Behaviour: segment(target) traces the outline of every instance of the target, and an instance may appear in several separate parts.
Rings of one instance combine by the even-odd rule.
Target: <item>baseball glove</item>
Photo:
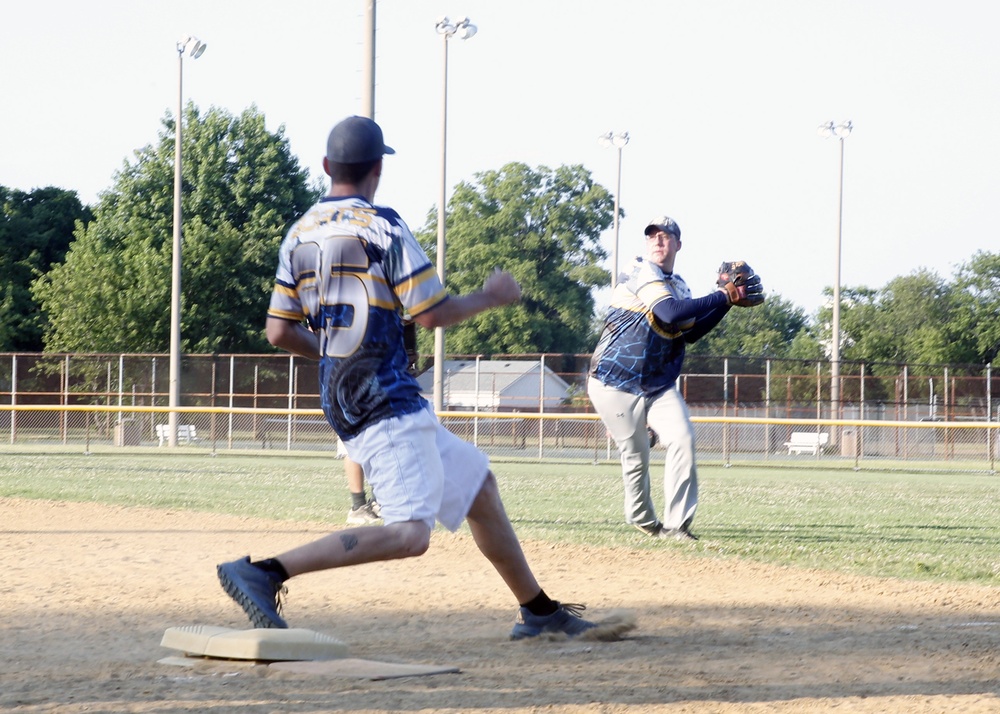
[[[729,304],[742,307],[752,307],[762,304],[765,299],[764,290],[760,278],[745,261],[724,261],[719,269],[717,282],[718,289],[726,294]]]

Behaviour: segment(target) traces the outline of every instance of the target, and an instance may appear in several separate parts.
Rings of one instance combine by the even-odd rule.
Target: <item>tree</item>
[[[307,187],[307,175],[290,151],[282,126],[276,133],[267,132],[263,115],[253,106],[237,117],[214,107],[202,117],[192,103],[186,108],[183,153],[182,350],[192,352],[251,352],[269,349],[262,331],[280,243],[287,226],[316,199],[316,191]],[[48,316],[45,348],[54,351],[113,352],[166,351],[169,342],[173,219],[174,121],[166,115],[157,145],[144,146],[116,175],[114,188],[102,195],[92,223],[80,227],[64,262],[34,283],[33,293]]]
[[[966,263],[959,266],[955,283],[957,294],[956,300],[959,306],[955,320],[957,332],[974,340],[977,363],[993,363],[1000,354],[1000,322],[997,318],[1000,313],[1000,254],[979,251]]]
[[[797,335],[805,329],[807,321],[804,311],[777,295],[769,295],[762,305],[752,308],[732,308],[727,315],[713,330],[688,348],[688,353],[695,355],[789,358],[792,344]]]
[[[30,288],[33,280],[48,271],[51,265],[62,261],[71,242],[77,222],[85,223],[93,217],[90,210],[82,205],[76,193],[53,187],[40,188],[25,192],[0,186],[0,351],[42,351],[43,320]]]
[[[476,183],[459,183],[449,203],[447,218],[446,282],[450,292],[462,294],[479,289],[489,272],[498,266],[511,272],[523,287],[521,303],[484,313],[446,331],[448,353],[466,354],[535,353],[577,353],[591,350],[596,340],[590,323],[595,309],[591,289],[608,283],[611,275],[598,264],[606,255],[599,242],[600,233],[611,225],[614,211],[612,194],[596,183],[582,166],[563,166],[553,171],[543,166],[533,169],[515,161],[499,170],[476,173]],[[433,260],[436,255],[436,216],[431,214],[417,237]],[[420,352],[430,352],[431,334],[421,334]]]
[[[842,359],[895,363],[949,364],[968,363],[977,361],[973,336],[964,333],[956,318],[962,310],[955,287],[928,269],[920,269],[907,276],[895,277],[881,289],[855,288],[846,291],[841,323],[844,339],[842,350]]]

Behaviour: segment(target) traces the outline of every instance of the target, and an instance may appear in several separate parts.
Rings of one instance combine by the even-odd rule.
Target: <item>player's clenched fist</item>
[[[501,270],[497,267],[494,272],[489,275],[483,285],[483,292],[491,296],[494,300],[496,305],[504,305],[516,302],[520,299],[521,290],[519,285],[510,273]]]
[[[726,294],[729,304],[744,307],[752,307],[762,304],[765,299],[764,290],[760,278],[745,261],[725,261],[719,268],[717,281],[718,289]]]

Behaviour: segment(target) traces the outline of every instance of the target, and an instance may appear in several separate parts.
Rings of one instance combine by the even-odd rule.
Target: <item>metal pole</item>
[[[622,163],[622,155],[623,147],[619,146],[617,150],[618,155],[617,174],[617,179],[614,208],[614,238],[612,258],[612,269],[611,286],[613,290],[617,286],[619,269],[619,211],[621,187]]]
[[[369,0],[366,4],[365,55],[368,61],[365,65],[365,78],[363,90],[364,94],[363,101],[367,117],[374,120],[375,116],[375,79],[376,15],[376,0]]]
[[[169,388],[168,405],[170,409],[168,416],[168,445],[174,448],[177,444],[178,409],[180,402],[180,352],[181,274],[182,167],[181,162],[183,95],[183,55],[184,49],[182,45],[178,52],[178,107],[175,122],[175,143],[174,204],[172,259],[170,346],[169,365]]]
[[[840,326],[841,300],[841,269],[843,205],[844,163],[844,137],[840,137],[840,163],[839,186],[838,221],[837,241],[835,255],[835,278],[833,294],[833,304],[831,378],[831,391],[832,415],[835,419],[840,417],[841,397],[840,362],[841,333]]]
[[[446,206],[447,130],[448,60],[448,34],[442,35],[443,49],[442,117],[441,126],[441,164],[440,169],[441,177],[437,221],[437,272],[443,286],[445,282],[445,216]],[[433,394],[435,411],[440,412],[444,410],[443,386],[445,351],[445,331],[443,327],[436,327],[434,338],[435,357],[434,362],[434,389]]]

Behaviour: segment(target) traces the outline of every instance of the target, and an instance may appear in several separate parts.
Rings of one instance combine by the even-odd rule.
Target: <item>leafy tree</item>
[[[202,116],[192,103],[186,109],[183,151],[182,349],[189,352],[258,351],[268,348],[262,330],[275,268],[277,251],[285,229],[317,196],[307,185],[307,175],[290,151],[282,126],[276,133],[267,132],[263,115],[253,106],[237,117],[214,107]],[[44,338],[47,350],[91,352],[166,351],[169,343],[173,220],[174,121],[166,115],[157,144],[144,147],[116,174],[114,187],[100,197],[93,223],[80,227],[64,262],[34,283],[33,292],[49,318]]]
[[[609,191],[594,183],[583,166],[563,166],[555,170],[540,165],[536,170],[515,161],[498,170],[476,173],[476,183],[459,183],[449,203],[447,219],[446,281],[449,291],[460,295],[480,288],[488,273],[498,266],[510,271],[522,287],[522,302],[482,314],[446,331],[446,351],[453,354],[574,353],[589,351],[596,340],[591,323],[595,305],[590,289],[608,283],[610,276],[598,263],[607,255],[598,242],[600,235],[613,221],[614,203]],[[433,260],[436,255],[436,216],[429,214],[427,222],[417,236]],[[432,334],[421,330],[420,352],[431,352]]]
[[[921,269],[909,275],[895,278],[878,291],[862,287],[845,291],[841,317],[841,328],[845,337],[842,347],[842,359],[897,363],[904,362],[930,364],[967,363],[977,360],[972,335],[964,334],[955,318],[962,306],[955,288],[932,271]]]
[[[959,307],[954,321],[957,333],[974,341],[976,352],[976,361],[982,363],[995,362],[1000,352],[1000,258],[1000,254],[978,251],[969,262],[959,266],[955,283]]]
[[[73,237],[73,231],[78,221],[84,223],[92,218],[90,210],[82,205],[75,192],[52,187],[41,188],[26,192],[0,186],[0,351],[42,351],[43,322],[38,306],[31,293],[30,287],[33,280],[48,271],[51,265],[62,261]]]
[[[732,308],[724,319],[710,332],[688,348],[688,353],[694,355],[761,357],[789,357],[793,339],[806,327],[807,318],[803,310],[777,295],[769,295],[764,304],[754,308]]]

